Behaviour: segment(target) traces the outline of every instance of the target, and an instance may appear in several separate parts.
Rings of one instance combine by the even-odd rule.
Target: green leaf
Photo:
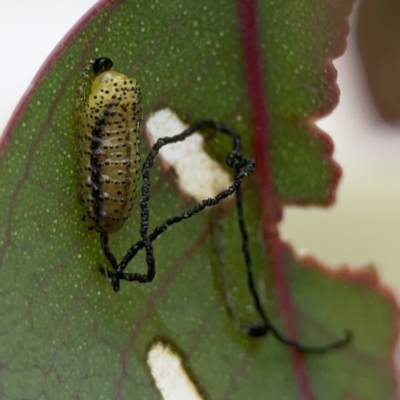
[[[186,366],[203,396],[212,399],[330,399],[357,398],[376,400],[394,397],[393,350],[398,331],[398,311],[391,294],[381,288],[372,270],[331,272],[311,258],[300,258],[279,236],[278,229],[283,203],[331,204],[341,171],[331,158],[332,145],[328,137],[313,125],[312,120],[333,108],[339,98],[331,59],[343,53],[351,1],[326,2],[310,0],[214,2],[132,1],[102,2],[68,34],[60,47],[45,64],[11,120],[2,143],[0,205],[0,397],[4,399],[160,399],[145,359],[149,348],[160,339],[182,355]],[[245,182],[245,211],[257,283],[265,307],[278,326],[303,343],[321,345],[341,337],[345,328],[354,333],[354,341],[345,348],[322,355],[301,354],[280,344],[272,335],[259,339],[247,337],[241,330],[242,323],[258,320],[248,291],[235,210],[216,208],[172,227],[154,243],[158,269],[155,281],[146,285],[123,283],[120,293],[114,293],[108,281],[98,271],[98,265],[105,262],[96,233],[89,232],[81,221],[82,211],[77,198],[77,144],[73,112],[82,69],[89,59],[104,55],[114,60],[115,69],[138,79],[142,89],[144,118],[159,108],[169,107],[188,123],[203,118],[218,120],[242,132],[244,156],[257,156],[257,172]],[[194,203],[182,198],[168,175],[158,169],[153,175],[150,222],[153,227]],[[111,237],[111,247],[119,259],[139,236],[139,214],[134,212],[121,231]],[[217,135],[207,141],[207,148],[221,164],[231,144]],[[145,273],[144,254],[139,254],[127,269]]]

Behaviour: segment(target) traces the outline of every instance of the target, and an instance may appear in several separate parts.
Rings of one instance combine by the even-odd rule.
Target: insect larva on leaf
[[[256,169],[256,160],[252,158],[243,158],[240,151],[241,143],[240,135],[234,130],[211,120],[202,120],[194,123],[178,135],[163,137],[157,140],[147,156],[142,169],[142,183],[140,205],[140,239],[130,247],[120,263],[108,246],[109,234],[118,231],[130,214],[132,207],[138,179],[139,163],[139,134],[142,117],[140,106],[141,94],[136,80],[112,70],[113,62],[108,58],[103,57],[91,62],[84,70],[75,112],[79,137],[80,158],[79,165],[80,198],[84,211],[83,218],[90,229],[94,229],[100,233],[101,246],[105,256],[111,266],[111,270],[100,265],[100,272],[110,279],[114,291],[120,290],[120,280],[143,283],[152,282],[156,273],[156,261],[154,255],[153,242],[172,225],[194,216],[206,208],[215,206],[224,199],[234,195],[235,199],[248,285],[260,321],[244,325],[243,329],[251,337],[265,336],[269,331],[281,342],[304,352],[322,353],[349,343],[351,333],[346,331],[345,337],[324,346],[308,346],[286,337],[271,321],[264,309],[254,281],[251,257],[248,244],[248,236],[244,216],[241,182]],[[182,142],[201,129],[210,129],[231,137],[233,145],[225,160],[228,167],[233,170],[234,178],[232,183],[213,197],[202,200],[194,206],[182,213],[168,218],[149,233],[150,171],[161,148],[170,144]],[[139,273],[125,272],[126,267],[142,248],[146,253],[147,273]]]
[[[113,64],[109,58],[100,58],[90,64],[83,72],[84,81],[81,87],[76,110],[76,117],[78,128],[80,155],[79,171],[80,191],[80,200],[84,209],[84,219],[90,229],[94,229],[102,233],[112,233],[118,231],[130,214],[133,204],[137,183],[140,158],[139,149],[139,135],[142,116],[140,105],[141,95],[136,79],[128,77],[111,69]],[[90,77],[89,66],[92,66],[95,77],[89,89]]]

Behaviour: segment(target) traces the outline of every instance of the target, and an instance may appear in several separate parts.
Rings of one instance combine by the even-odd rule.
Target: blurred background
[[[356,4],[351,20],[352,28],[348,41],[349,45],[345,55],[334,62],[339,74],[338,81],[341,92],[340,104],[330,116],[318,121],[318,125],[332,136],[335,143],[335,159],[343,167],[343,175],[337,195],[337,202],[328,208],[286,206],[281,229],[283,236],[299,250],[306,251],[329,263],[339,266],[348,263],[355,266],[376,265],[384,281],[400,293],[400,121],[400,91],[400,31],[400,7],[395,0],[364,0],[360,14],[362,18],[358,24],[357,18],[360,2]],[[0,52],[2,59],[0,66],[0,110],[0,132],[2,132],[15,107],[36,73],[49,54],[78,19],[96,2],[92,0],[71,0],[67,2],[48,0],[1,0],[2,10],[0,14]],[[356,39],[360,38],[361,54]],[[362,60],[367,62],[366,74]]]

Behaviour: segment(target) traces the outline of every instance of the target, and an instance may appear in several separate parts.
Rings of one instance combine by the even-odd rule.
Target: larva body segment
[[[91,76],[90,67],[94,64],[93,68],[96,74],[96,62],[104,59],[98,59],[90,64],[82,73],[83,80],[76,109],[76,118],[78,127],[80,156],[79,167],[80,199],[84,209],[83,219],[87,224],[89,229],[94,229],[103,233],[112,233],[118,231],[130,214],[132,207],[137,184],[140,157],[139,148],[139,135],[142,116],[140,105],[141,95],[136,79],[127,77],[120,73],[110,70],[112,63],[104,68],[97,70],[98,75],[93,79],[90,89]]]

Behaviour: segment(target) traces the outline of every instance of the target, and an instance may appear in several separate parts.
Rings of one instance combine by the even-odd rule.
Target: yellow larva
[[[79,90],[79,96],[75,112],[78,129],[79,143],[79,176],[80,190],[79,197],[84,209],[83,219],[87,224],[89,229],[94,229],[102,233],[112,233],[118,231],[129,216],[132,208],[138,177],[138,170],[140,158],[139,147],[139,135],[142,116],[140,105],[141,95],[136,79],[127,77],[120,73],[111,70],[113,63],[109,58],[99,58],[88,65],[82,73],[83,82]]]

